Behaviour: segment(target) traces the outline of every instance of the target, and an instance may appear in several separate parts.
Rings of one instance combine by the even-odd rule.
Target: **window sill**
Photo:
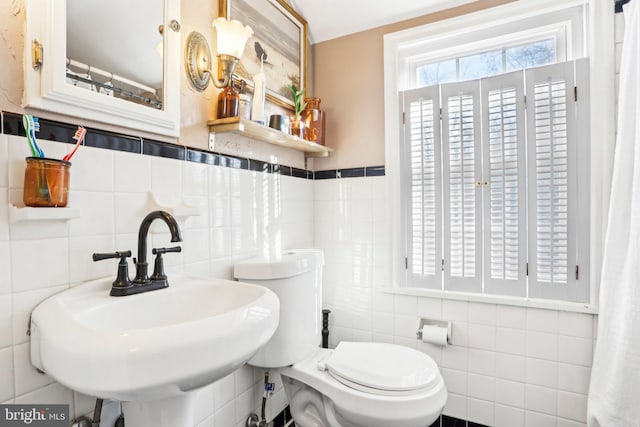
[[[532,299],[526,298],[504,296],[488,295],[480,295],[468,293],[416,288],[388,288],[381,291],[391,294],[424,297],[473,302],[535,308],[592,314],[598,314],[598,306],[594,304],[582,303],[575,303],[553,300]]]

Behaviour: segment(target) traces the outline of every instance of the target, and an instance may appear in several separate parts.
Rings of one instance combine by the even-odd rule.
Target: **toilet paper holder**
[[[423,335],[422,331],[424,326],[436,326],[442,328],[447,328],[447,344],[451,344],[452,330],[452,322],[448,321],[432,319],[420,318],[419,320],[418,329],[416,333],[417,339],[422,340],[422,335]]]

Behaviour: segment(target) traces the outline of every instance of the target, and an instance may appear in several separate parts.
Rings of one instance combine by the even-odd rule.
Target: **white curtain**
[[[625,28],[620,77],[618,127],[611,193],[611,199],[604,253],[597,340],[588,399],[588,426],[593,427],[628,427],[640,425],[640,101],[640,0],[631,0],[624,8]]]

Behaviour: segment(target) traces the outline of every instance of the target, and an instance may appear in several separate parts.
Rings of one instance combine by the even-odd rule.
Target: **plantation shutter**
[[[480,104],[480,91],[479,80],[441,85],[442,96],[443,204],[444,219],[443,224],[445,289],[459,291],[482,292],[481,197],[482,171]]]
[[[574,92],[574,62],[566,62],[527,70],[528,170],[529,264],[529,296],[533,298],[557,299],[575,301],[580,299],[578,290],[576,249],[578,206],[576,150],[577,138]],[[581,121],[579,126],[588,126],[588,121]]]
[[[402,157],[403,215],[406,253],[407,285],[473,293],[583,302],[589,301],[589,130],[588,63],[587,59],[534,68],[473,81],[459,82],[402,92],[405,120]],[[583,89],[584,95],[577,97],[576,81]]]
[[[404,92],[405,131],[404,138],[405,143],[403,157],[408,163],[403,169],[404,188],[408,188],[403,215],[407,232],[407,282],[412,286],[416,286],[442,289],[442,260],[441,197],[440,99],[438,86],[433,86]]]
[[[484,203],[484,289],[486,293],[526,297],[526,169],[524,84],[522,71],[481,79],[482,103],[482,124],[484,185],[483,189]]]

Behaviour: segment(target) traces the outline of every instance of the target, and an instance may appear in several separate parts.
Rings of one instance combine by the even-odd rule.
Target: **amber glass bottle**
[[[306,105],[305,109],[301,114],[302,119],[306,125],[306,132],[305,139],[312,142],[322,145],[324,145],[325,125],[325,115],[324,111],[320,110],[320,98],[314,97],[309,98],[305,98]]]
[[[218,99],[217,118],[223,118],[234,117],[238,116],[239,112],[239,94],[232,83],[223,89],[218,95]]]

